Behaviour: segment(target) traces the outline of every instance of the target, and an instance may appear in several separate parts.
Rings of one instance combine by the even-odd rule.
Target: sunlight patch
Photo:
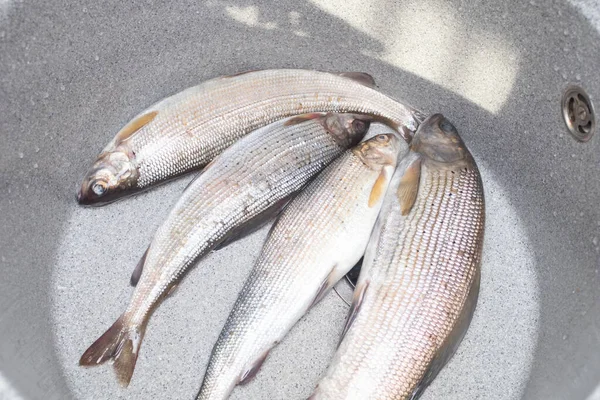
[[[519,67],[519,54],[516,48],[505,38],[484,30],[474,28],[465,16],[445,1],[418,1],[406,4],[396,9],[386,9],[385,13],[364,13],[365,8],[377,8],[364,2],[335,0],[325,3],[310,0],[314,5],[346,22],[356,29],[379,41],[385,48],[381,51],[372,51],[364,48],[362,53],[417,75],[458,94],[490,112],[497,114],[509,97],[514,84]]]

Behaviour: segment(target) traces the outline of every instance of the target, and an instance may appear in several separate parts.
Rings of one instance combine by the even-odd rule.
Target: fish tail
[[[140,325],[131,324],[125,316],[121,315],[112,326],[89,347],[80,358],[79,365],[84,366],[92,366],[101,364],[109,360],[114,360],[113,366],[119,382],[124,387],[128,386],[134,371],[137,358],[146,326],[146,322]]]

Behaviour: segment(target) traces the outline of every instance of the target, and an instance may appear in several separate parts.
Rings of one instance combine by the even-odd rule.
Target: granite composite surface
[[[598,169],[600,160],[599,137],[586,144],[576,143],[565,130],[559,112],[560,93],[569,82],[580,82],[594,99],[600,98],[597,2],[581,2],[576,7],[560,1],[513,1],[483,5],[468,1],[287,1],[274,3],[238,1],[81,2],[0,0],[0,342],[0,399],[186,399],[195,396],[213,344],[261,245],[264,230],[209,256],[188,276],[174,296],[164,303],[151,320],[131,386],[126,390],[119,388],[109,366],[82,370],[76,364],[81,353],[123,310],[130,296],[129,275],[153,234],[189,179],[185,178],[123,201],[99,209],[79,208],[73,199],[83,173],[96,154],[133,115],[161,98],[218,75],[259,68],[294,67],[337,71],[354,70],[371,72],[382,91],[429,112],[443,112],[455,123],[480,165],[486,189],[487,217],[481,296],[473,324],[457,354],[422,398],[427,399],[586,399],[600,380],[600,322],[598,260],[600,229]],[[335,348],[348,307],[332,293],[303,319],[273,352],[254,381],[233,391],[233,399],[304,399],[310,394]]]

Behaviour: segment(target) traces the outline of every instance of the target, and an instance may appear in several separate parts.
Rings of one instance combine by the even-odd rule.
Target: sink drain
[[[582,142],[588,141],[592,136],[595,129],[595,117],[593,105],[589,97],[582,87],[575,85],[570,85],[564,92],[562,100],[562,111],[564,120],[567,127],[571,134],[578,140]]]

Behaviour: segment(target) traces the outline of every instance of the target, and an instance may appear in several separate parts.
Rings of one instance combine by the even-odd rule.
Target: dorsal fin
[[[397,194],[401,209],[401,214],[406,215],[410,212],[416,200],[418,192],[421,172],[421,161],[419,157],[411,163],[406,169],[401,179],[397,190]]]
[[[326,114],[322,113],[306,113],[308,114],[304,114],[298,115],[287,120],[284,124],[284,126],[291,126],[305,122],[309,120],[316,119],[323,117]]]
[[[116,137],[116,141],[119,142],[125,141],[141,128],[146,125],[154,119],[159,112],[155,110],[144,114],[135,118],[128,123],[117,133]]]
[[[362,72],[344,72],[337,75],[348,78],[353,80],[363,85],[371,88],[375,88],[376,84],[374,78],[370,74]]]
[[[368,203],[369,208],[372,208],[382,197],[385,194],[387,186],[387,180],[388,182],[386,171],[383,167],[380,173],[372,188],[369,198]]]

